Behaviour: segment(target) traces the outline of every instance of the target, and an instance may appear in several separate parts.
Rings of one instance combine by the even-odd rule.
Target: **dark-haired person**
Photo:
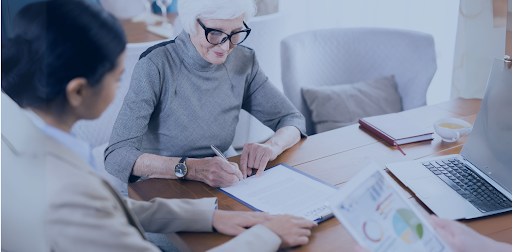
[[[26,5],[16,16],[13,23],[13,37],[5,41],[2,46],[2,251],[161,251],[145,239],[144,232],[167,233],[182,231],[211,232],[214,228],[221,233],[239,236],[212,251],[275,251],[280,246],[293,246],[307,243],[313,222],[292,216],[273,216],[263,213],[227,211],[216,210],[216,199],[184,200],[154,199],[149,202],[141,202],[123,198],[93,171],[89,146],[69,133],[72,126],[78,119],[93,119],[99,117],[113,99],[123,67],[124,51],[126,40],[120,24],[112,16],[93,4],[77,0],[51,0]]]

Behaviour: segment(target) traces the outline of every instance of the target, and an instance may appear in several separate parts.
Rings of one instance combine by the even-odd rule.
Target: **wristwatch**
[[[183,157],[179,162],[174,168],[175,175],[179,178],[177,179],[184,179],[187,174],[188,170],[186,164],[185,166],[185,161],[187,158],[188,157]]]

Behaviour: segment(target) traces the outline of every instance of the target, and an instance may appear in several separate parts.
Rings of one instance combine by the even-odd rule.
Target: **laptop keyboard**
[[[477,174],[469,169],[469,167],[458,159],[450,159],[446,160],[439,160],[426,162],[422,162],[422,164],[436,175],[454,190],[467,200],[481,212],[489,212],[508,208],[512,207],[512,202],[505,196]]]

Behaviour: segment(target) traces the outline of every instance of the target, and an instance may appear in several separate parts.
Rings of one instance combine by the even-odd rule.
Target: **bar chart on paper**
[[[446,249],[437,237],[430,231],[425,229],[421,221],[389,183],[384,178],[381,174],[375,173],[348,196],[339,207],[346,218],[355,231],[360,237],[364,237],[365,242],[364,245],[373,251],[425,251],[432,252],[443,251]]]

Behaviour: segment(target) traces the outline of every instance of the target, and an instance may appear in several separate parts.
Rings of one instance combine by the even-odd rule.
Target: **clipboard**
[[[333,189],[338,190],[338,188],[317,178],[310,175],[292,167],[284,163],[279,164],[264,170],[267,171],[276,167],[282,166],[315,181],[320,183]],[[222,188],[216,188],[216,189],[234,199],[253,210],[259,212],[263,212],[262,210],[257,208],[243,200],[233,195]],[[315,222],[319,223],[331,218],[335,215],[331,212],[330,214],[322,215],[318,218],[314,220]],[[325,207],[325,210],[329,208],[327,204],[324,204],[326,205],[320,207]],[[251,174],[253,175],[248,176],[248,178],[253,176],[256,174]]]

